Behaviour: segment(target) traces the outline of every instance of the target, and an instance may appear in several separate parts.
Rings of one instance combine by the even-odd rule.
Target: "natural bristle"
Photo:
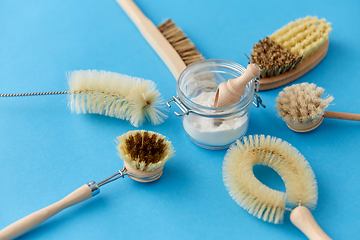
[[[141,125],[147,120],[156,125],[162,123],[166,117],[162,110],[163,101],[159,93],[156,89],[155,83],[151,81],[111,72],[91,70],[84,70],[70,72],[68,78],[70,93],[70,104],[72,112],[81,113],[94,113],[127,120],[136,127]]]
[[[266,37],[253,46],[253,50],[252,50],[250,62],[258,65],[261,69],[261,77],[267,77],[276,76],[294,68],[296,68],[303,58],[297,54],[294,54],[285,48],[283,48],[278,44],[270,39],[271,38]]]
[[[261,135],[244,137],[243,142],[237,141],[236,144],[232,145],[226,154],[223,167],[223,174],[224,182],[232,198],[243,208],[253,215],[265,221],[276,223],[282,222],[286,205],[296,206],[300,204],[311,208],[315,208],[317,201],[317,185],[314,174],[310,166],[302,154],[288,143],[278,138]],[[264,165],[273,168],[281,177],[285,183],[286,193],[274,190],[261,183],[254,175],[253,170],[253,165]]]
[[[258,64],[262,71],[261,76],[262,78],[275,76],[296,68],[302,61],[313,53],[323,45],[328,40],[328,36],[332,30],[329,23],[324,19],[319,19],[316,17],[308,17],[298,19],[294,22],[289,23],[280,29],[276,31],[269,37],[265,38],[254,45],[251,55],[250,62]]]
[[[178,53],[184,62],[186,66],[199,61],[204,60],[204,58],[202,55],[196,48],[192,41],[189,39],[187,37],[180,28],[176,26],[174,22],[171,20],[169,20],[158,26],[158,28],[163,35]]]
[[[160,134],[150,131],[139,130],[141,131],[132,131],[122,135],[123,136],[118,137],[119,144],[117,149],[121,158],[134,168],[144,171],[152,171],[158,168],[163,165],[166,161],[172,157],[174,152],[170,142],[165,139],[165,137]]]
[[[324,115],[324,110],[334,98],[331,95],[325,98],[321,98],[324,91],[324,89],[313,84],[305,83],[295,84],[285,88],[281,91],[276,99],[276,107],[280,116],[286,121],[295,122],[297,123],[302,122],[308,122],[316,119]]]

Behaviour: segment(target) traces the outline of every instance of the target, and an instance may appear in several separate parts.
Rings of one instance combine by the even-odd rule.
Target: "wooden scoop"
[[[240,101],[245,92],[245,88],[248,82],[253,79],[260,76],[260,67],[255,64],[249,64],[243,74],[237,78],[233,79],[230,79],[226,82],[219,84],[216,94],[214,102],[214,107],[224,107],[232,105]]]

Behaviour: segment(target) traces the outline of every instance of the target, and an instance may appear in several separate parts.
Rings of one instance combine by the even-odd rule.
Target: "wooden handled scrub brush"
[[[315,17],[306,16],[308,17],[298,19],[294,22],[289,23],[268,37],[266,37],[253,46],[251,54],[250,62],[258,64],[261,69],[260,90],[266,90],[280,87],[293,81],[305,74],[317,65],[325,56],[328,50],[329,40],[328,36],[332,30],[330,26],[332,24],[323,19],[319,19]]]
[[[134,126],[140,126],[147,120],[156,125],[162,123],[166,117],[162,110],[163,101],[160,94],[156,89],[155,82],[112,72],[92,70],[71,71],[68,75],[68,79],[69,91],[29,93],[11,94],[0,94],[1,97],[36,96],[42,95],[69,94],[69,103],[72,112],[81,113],[94,113],[127,120]]]
[[[205,59],[203,56],[197,49],[193,43],[175,23],[171,20],[169,20],[157,27],[152,23],[150,19],[146,17],[136,4],[131,0],[117,0],[118,3],[124,11],[129,17],[138,29],[142,35],[169,69],[176,80],[177,80],[185,68],[191,64]],[[203,78],[195,77],[197,88],[204,90],[216,90],[217,87],[215,77],[210,74]]]
[[[345,113],[339,112],[325,111],[325,109],[334,98],[332,96],[322,97],[324,89],[313,84],[305,83],[295,84],[285,88],[281,91],[276,99],[276,107],[280,116],[281,116],[291,130],[298,132],[307,132],[312,130],[319,126],[324,118],[330,118],[339,119],[360,121],[360,114]]]
[[[261,135],[251,135],[244,138],[242,143],[239,139],[236,144],[232,145],[226,154],[223,166],[223,176],[225,185],[233,199],[242,207],[250,213],[260,219],[277,224],[283,221],[285,210],[290,207],[296,207],[291,211],[290,219],[294,225],[300,229],[310,239],[330,239],[318,225],[307,208],[314,209],[317,203],[318,195],[317,184],[314,173],[309,164],[301,153],[288,143],[278,138]],[[253,165],[264,165],[273,168],[281,177],[285,183],[286,193],[274,190],[261,183],[254,175],[253,170]]]
[[[173,156],[174,151],[171,142],[167,141],[163,135],[154,132],[141,130],[142,131],[131,131],[117,138],[119,142],[117,148],[119,152],[119,156],[124,160],[124,168],[108,178],[98,183],[93,181],[79,188],[61,200],[51,205],[29,215],[12,224],[0,231],[0,240],[12,239],[17,237],[37,226],[46,220],[64,209],[81,202],[94,196],[100,192],[99,187],[127,175],[133,180],[141,182],[151,182],[157,180],[162,174],[165,162]]]

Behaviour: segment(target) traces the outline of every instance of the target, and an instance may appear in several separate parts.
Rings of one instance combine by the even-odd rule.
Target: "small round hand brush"
[[[81,202],[94,196],[100,192],[99,187],[127,175],[133,180],[141,182],[151,182],[157,180],[162,175],[164,163],[173,156],[174,151],[171,142],[167,141],[163,135],[154,132],[141,130],[142,131],[131,131],[117,138],[119,142],[118,147],[119,155],[124,161],[124,168],[108,178],[98,183],[93,181],[79,188],[61,200],[51,205],[29,215],[17,221],[0,231],[0,240],[12,239],[17,237],[37,226],[46,220],[64,209]]]
[[[130,121],[132,125],[137,127],[147,120],[156,125],[162,123],[166,117],[162,110],[163,101],[155,87],[155,83],[151,81],[112,72],[92,70],[80,70],[68,73],[68,79],[69,91],[29,93],[11,94],[0,94],[0,97],[38,96],[43,95],[66,94],[70,95],[69,103],[72,112],[81,113],[93,113],[113,117]]]
[[[351,120],[360,121],[360,114],[343,113],[339,112],[326,111],[324,110],[334,98],[330,96],[321,99],[324,89],[313,84],[305,83],[300,84],[295,84],[285,88],[281,91],[276,99],[276,107],[279,114],[287,124],[290,129],[297,132],[305,132],[310,131],[318,127],[324,118],[329,118]]]
[[[284,216],[284,212],[287,208],[287,204],[292,207],[297,206],[291,211],[290,219],[294,225],[300,229],[310,239],[330,239],[317,224],[310,212],[307,208],[315,208],[318,199],[317,184],[314,174],[309,164],[301,153],[288,143],[278,138],[261,135],[244,137],[243,142],[238,141],[230,147],[224,159],[223,170],[224,183],[233,199],[243,208],[253,215],[265,221],[276,223],[282,223]],[[253,165],[264,165],[273,168],[281,177],[285,183],[286,193],[274,190],[261,183],[254,175],[253,170]]]

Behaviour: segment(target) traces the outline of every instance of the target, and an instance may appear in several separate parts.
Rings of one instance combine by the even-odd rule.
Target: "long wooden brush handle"
[[[320,227],[315,220],[308,208],[307,208],[303,206],[298,206],[291,212],[290,217],[291,222],[300,230],[311,240],[331,240],[331,239]]]
[[[71,193],[61,200],[55,203],[33,213],[13,223],[0,231],[0,240],[14,239],[15,238],[34,228],[46,220],[64,209],[83,201],[91,197],[92,197],[92,192],[88,185],[86,184]]]
[[[360,121],[360,114],[346,113],[341,112],[325,111],[324,114],[324,118],[329,118],[338,119],[349,120]]]
[[[158,29],[142,12],[132,0],[117,0],[118,3],[126,13],[136,26],[140,32],[147,41],[156,52],[171,72],[175,78],[177,80],[182,71],[187,67],[179,55],[176,51]]]

